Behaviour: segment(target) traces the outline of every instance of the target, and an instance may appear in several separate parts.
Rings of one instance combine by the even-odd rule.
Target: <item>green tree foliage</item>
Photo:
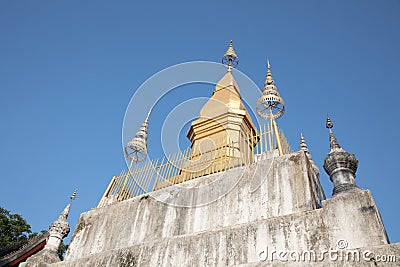
[[[38,236],[39,234],[31,231],[31,227],[21,215],[17,214],[12,214],[7,210],[0,206],[0,250],[12,247],[21,243],[27,240],[32,237]],[[61,242],[58,252],[58,255],[62,261],[66,251],[69,246]],[[46,231],[42,229],[41,234],[47,233]]]
[[[30,236],[32,234],[31,227],[21,215],[17,214],[12,214],[7,210],[0,206],[0,249],[2,249],[19,244],[20,243],[27,240]]]
[[[67,245],[62,242],[64,241],[62,241],[59,247],[58,252],[57,252],[60,259],[63,260],[64,258],[65,253],[68,248],[68,243]]]

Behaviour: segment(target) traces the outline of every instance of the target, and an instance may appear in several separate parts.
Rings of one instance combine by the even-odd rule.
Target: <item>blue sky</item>
[[[240,60],[238,68],[261,87],[265,78],[267,56],[271,60],[273,75],[286,105],[286,113],[278,122],[293,149],[298,150],[300,131],[304,134],[316,164],[322,169],[323,160],[329,149],[327,131],[324,126],[327,112],[335,124],[334,131],[343,148],[357,155],[359,166],[356,181],[360,187],[372,190],[391,241],[400,241],[398,205],[399,201],[398,156],[400,149],[398,114],[400,59],[400,2],[392,0],[379,1],[255,1],[248,3],[241,1],[163,1],[157,2],[147,1],[22,1],[2,0],[0,4],[0,112],[1,116],[0,167],[2,172],[0,204],[13,212],[22,214],[37,232],[46,228],[58,217],[74,188],[78,188],[78,196],[72,208],[69,220],[73,230],[81,212],[96,206],[113,175],[118,175],[125,165],[121,142],[122,126],[126,108],[136,89],[153,74],[175,64],[198,60],[219,62],[231,38]],[[150,127],[149,148],[158,151],[157,138],[160,134],[162,115],[186,97],[210,96],[213,86],[194,85],[185,88],[155,111]],[[321,180],[327,195],[331,195],[332,186],[326,174],[322,171]],[[136,128],[143,119],[141,115],[132,127]]]

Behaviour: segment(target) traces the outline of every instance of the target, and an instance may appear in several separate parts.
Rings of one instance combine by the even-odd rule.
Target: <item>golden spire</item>
[[[137,132],[130,142],[125,146],[125,156],[133,162],[140,162],[146,159],[147,153],[147,147],[148,127],[148,123],[151,110],[150,110],[145,120],[142,124]]]
[[[238,57],[233,48],[233,44],[232,40],[231,40],[228,48],[222,58],[222,64],[223,64],[228,68],[228,72],[229,71],[237,66],[239,61],[238,62]]]
[[[300,149],[305,152],[306,155],[311,164],[311,165],[314,170],[316,174],[318,174],[320,173],[319,169],[313,160],[308,148],[307,144],[301,132],[300,143]]]

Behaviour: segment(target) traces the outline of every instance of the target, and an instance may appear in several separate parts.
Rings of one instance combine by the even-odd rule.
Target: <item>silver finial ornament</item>
[[[334,187],[332,196],[336,196],[345,193],[349,193],[358,190],[355,180],[358,165],[358,161],[355,156],[355,155],[348,152],[341,148],[332,130],[333,123],[328,116],[326,122],[326,126],[329,130],[330,151],[324,160],[323,167],[333,183]]]
[[[267,58],[267,73],[263,88],[262,93],[256,105],[256,109],[259,116],[265,119],[276,119],[281,117],[284,113],[285,109],[284,102],[282,98],[279,93],[272,76],[271,67],[269,60]]]
[[[228,68],[228,72],[229,71],[237,66],[239,61],[238,58],[238,57],[233,48],[233,41],[231,40],[228,48],[222,58],[222,64],[223,64]]]
[[[300,149],[305,152],[306,156],[311,164],[312,167],[314,171],[318,176],[320,172],[319,169],[313,160],[310,152],[309,151],[308,146],[301,132],[300,139]]]
[[[125,154],[127,158],[133,162],[137,162],[135,163],[141,162],[145,160],[147,156],[147,147],[148,127],[148,123],[151,110],[150,110],[145,120],[130,142],[125,146]]]
[[[326,128],[331,129],[333,128],[333,122],[329,119],[331,118],[327,117],[326,122]]]
[[[70,197],[71,202],[72,201],[76,199],[77,191],[77,189],[75,189],[73,193]]]

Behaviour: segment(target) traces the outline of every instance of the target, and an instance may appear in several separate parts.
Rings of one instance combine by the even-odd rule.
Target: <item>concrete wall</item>
[[[76,228],[65,259],[73,259],[108,250],[130,246],[152,239],[191,234],[213,230],[234,225],[247,223],[266,218],[284,215],[302,211],[315,209],[319,200],[315,192],[315,183],[320,183],[311,170],[304,153],[300,152],[263,161],[246,167],[236,168],[228,171],[223,174],[219,173],[192,180],[178,186],[173,186],[156,191],[147,198],[141,196],[105,207],[92,210],[82,214]]]
[[[262,261],[250,259],[241,254],[237,255],[230,251],[223,257],[219,258],[214,256],[213,252],[218,248],[217,245],[210,247],[210,253],[205,257],[200,255],[197,248],[202,247],[203,243],[192,243],[188,245],[182,241],[179,246],[175,246],[168,243],[162,245],[169,247],[169,251],[164,255],[170,254],[171,256],[164,256],[157,254],[158,250],[154,252],[154,244],[146,244],[142,246],[135,246],[128,248],[109,251],[100,254],[95,257],[89,257],[71,261],[66,261],[50,265],[53,267],[74,267],[78,266],[83,267],[109,266],[116,267],[151,266],[240,266],[244,267],[257,266],[271,266],[278,267],[282,266],[295,267],[301,266],[316,267],[324,266],[339,267],[376,267],[399,266],[399,261],[400,243],[349,250],[334,252],[330,256],[325,254],[324,259],[319,254],[315,261],[309,261],[308,255],[303,259],[296,261],[274,258],[274,260],[269,259]],[[360,258],[353,258],[352,252],[359,252]],[[183,257],[184,252],[190,249],[190,257]],[[382,256],[386,257],[385,261],[377,261],[378,254],[383,260]],[[395,255],[396,262],[388,261],[393,259]],[[172,250],[176,253],[172,255]],[[366,253],[366,259],[363,258]]]
[[[320,266],[321,255],[326,251],[331,250],[341,252],[338,248],[338,240],[344,240],[347,244],[346,249],[352,250],[358,248],[358,252],[373,251],[375,255],[380,254],[396,255],[399,261],[400,249],[400,243],[393,246],[387,244],[384,234],[381,230],[380,222],[375,220],[376,213],[373,208],[367,208],[374,204],[369,191],[360,191],[353,195],[342,196],[340,200],[332,199],[324,201],[324,208],[311,211],[306,211],[288,215],[263,219],[249,223],[236,225],[199,233],[150,239],[138,244],[123,248],[104,251],[99,253],[65,261],[51,266],[63,266],[67,267],[78,266],[207,266],[234,266],[244,264],[254,266],[258,263],[268,266],[273,263],[277,266],[283,265],[278,255],[279,251],[290,252],[295,251],[301,255],[306,250],[315,252],[316,257],[311,260],[319,264],[313,265],[309,262],[301,261],[303,256],[299,256],[299,262],[306,266]],[[337,219],[344,212],[336,207],[344,201],[353,201],[360,204],[358,211],[352,210],[355,214],[349,216],[349,220],[355,220],[352,224],[344,227],[342,222]],[[341,260],[331,260],[327,253],[323,258],[324,266],[357,266],[353,261],[349,261],[347,265]],[[376,265],[367,263],[360,255],[360,266],[393,266],[387,263]],[[269,256],[264,262],[260,262],[260,254],[262,250],[261,259],[265,259],[266,252]],[[366,242],[367,246],[358,246],[362,242]],[[349,233],[351,228],[355,233]],[[272,255],[273,251],[277,252]]]
[[[336,197],[322,202],[322,208],[317,209],[321,204],[318,194],[319,182],[303,152],[298,152],[261,161],[249,166],[229,170],[223,176],[216,174],[195,179],[177,186],[173,186],[156,191],[149,196],[141,196],[101,208],[91,210],[81,215],[70,244],[65,261],[54,266],[223,266],[258,263],[260,252],[266,249],[294,251],[335,249],[339,240],[345,240],[348,249],[386,245],[388,241],[378,210],[369,191],[361,190],[355,193]],[[384,249],[392,249],[388,244]],[[399,252],[398,245],[393,248]]]

